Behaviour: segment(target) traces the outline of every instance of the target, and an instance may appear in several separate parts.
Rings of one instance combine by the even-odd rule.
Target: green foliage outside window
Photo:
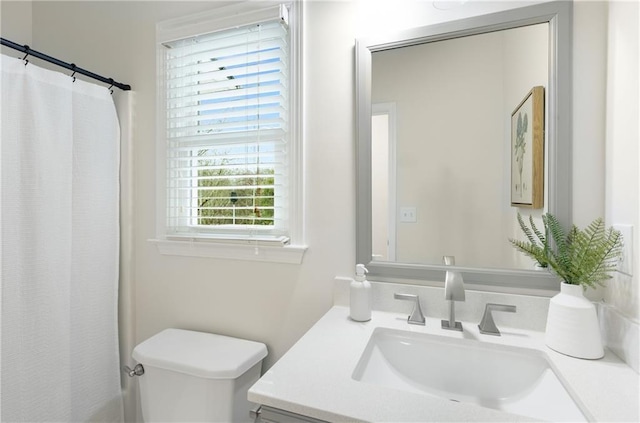
[[[257,173],[253,168],[226,166],[223,160],[201,160],[199,166],[213,167],[213,169],[202,169],[198,171],[198,187],[212,187],[212,189],[198,189],[198,225],[274,225],[274,169],[259,167]]]

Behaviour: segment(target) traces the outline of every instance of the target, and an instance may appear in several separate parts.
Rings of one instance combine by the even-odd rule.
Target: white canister
[[[561,292],[551,299],[549,309],[546,328],[545,341],[546,345],[557,352],[574,357],[586,359],[598,359],[604,357],[604,351],[601,338],[598,318],[595,305],[584,296],[582,286],[561,283]]]

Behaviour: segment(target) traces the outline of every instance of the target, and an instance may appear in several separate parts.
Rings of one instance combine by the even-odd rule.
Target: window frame
[[[304,242],[302,164],[303,157],[302,130],[302,79],[302,2],[266,2],[246,2],[217,8],[210,11],[157,23],[156,29],[157,95],[156,190],[156,238],[149,241],[155,244],[161,254],[289,263],[300,263],[307,248]],[[240,26],[244,26],[265,21],[274,15],[274,8],[286,6],[290,36],[289,127],[287,162],[288,170],[288,213],[289,219],[288,236],[264,236],[248,234],[228,233],[222,228],[218,231],[208,228],[204,231],[181,235],[169,234],[167,216],[167,166],[166,108],[163,100],[166,96],[165,80],[165,60],[163,43]]]

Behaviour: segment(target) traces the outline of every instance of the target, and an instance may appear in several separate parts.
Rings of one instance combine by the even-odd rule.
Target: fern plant
[[[585,289],[589,287],[594,288],[598,285],[604,286],[606,281],[612,277],[610,273],[616,269],[618,260],[622,251],[622,237],[620,233],[612,228],[606,229],[602,218],[598,218],[581,231],[575,224],[566,232],[555,216],[547,213],[542,216],[544,231],[539,230],[534,223],[533,218],[529,217],[529,228],[518,212],[517,220],[522,230],[527,237],[527,241],[513,239],[509,240],[515,248],[535,260],[543,267],[549,267],[567,284],[580,285]]]

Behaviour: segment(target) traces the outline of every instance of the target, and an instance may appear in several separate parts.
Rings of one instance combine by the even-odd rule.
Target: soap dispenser
[[[350,285],[350,316],[352,320],[360,322],[371,320],[371,309],[372,297],[371,284],[366,279],[367,270],[363,264],[356,264],[356,274]]]

